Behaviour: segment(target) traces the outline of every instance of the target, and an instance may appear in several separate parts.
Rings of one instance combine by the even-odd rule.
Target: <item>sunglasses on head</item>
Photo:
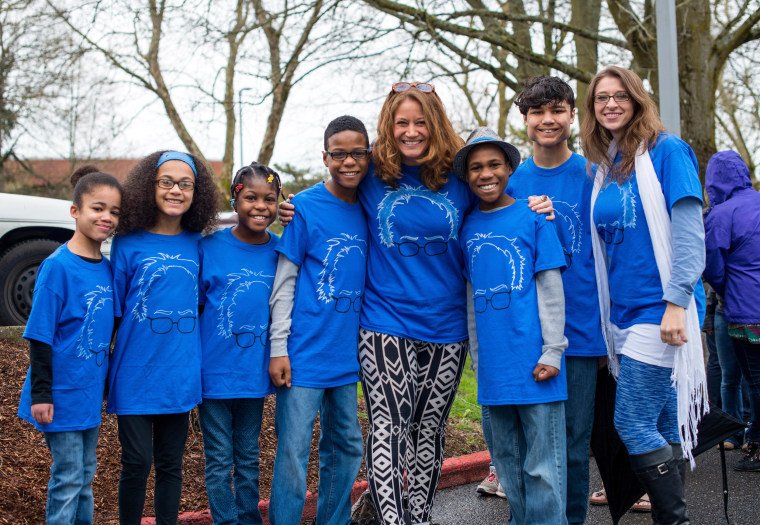
[[[436,90],[433,85],[429,83],[413,82],[397,82],[392,85],[392,91],[398,93],[406,92],[412,88],[415,88],[420,91],[427,94],[432,93]]]

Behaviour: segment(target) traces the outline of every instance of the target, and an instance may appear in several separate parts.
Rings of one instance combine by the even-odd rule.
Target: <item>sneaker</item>
[[[760,444],[757,442],[750,442],[746,453],[734,466],[734,470],[739,471],[756,471],[760,472]]]
[[[505,499],[507,499],[506,493],[504,491],[503,486],[499,483],[495,494],[499,497]]]
[[[489,495],[496,495],[499,485],[499,481],[494,467],[491,467],[488,475],[478,486],[476,490],[478,494]]]

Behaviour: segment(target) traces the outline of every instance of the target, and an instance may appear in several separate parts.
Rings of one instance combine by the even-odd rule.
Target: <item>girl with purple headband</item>
[[[201,401],[201,351],[198,318],[199,241],[202,233],[213,226],[217,213],[218,199],[212,172],[201,158],[175,151],[160,151],[143,158],[131,171],[124,186],[123,214],[112,249],[111,258],[114,276],[114,301],[121,316],[110,366],[107,412],[117,414],[122,466],[118,492],[120,524],[138,525],[141,521],[151,464],[155,466],[154,506],[157,524],[176,524],[182,484],[182,460],[187,433],[189,411]]]

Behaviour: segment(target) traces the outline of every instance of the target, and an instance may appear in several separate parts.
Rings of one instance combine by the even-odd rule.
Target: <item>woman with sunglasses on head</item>
[[[404,510],[407,506],[413,524],[428,524],[443,461],[445,428],[467,354],[468,339],[463,256],[458,238],[461,221],[476,201],[468,186],[450,174],[455,154],[465,142],[456,134],[432,83],[402,82],[394,84],[381,109],[369,171],[356,192],[367,217],[370,234],[368,265],[360,321],[359,354],[362,383],[370,427],[366,445],[367,476],[372,499],[382,524],[405,524]],[[293,213],[293,205],[280,204],[280,220],[286,225]],[[551,201],[538,199],[534,203],[534,211],[551,212]]]
[[[455,396],[467,353],[465,282],[462,276],[463,258],[457,237],[463,217],[476,201],[468,186],[449,174],[455,153],[464,145],[446,115],[443,104],[430,83],[396,83],[382,106],[378,122],[378,135],[372,149],[373,162],[358,194],[367,216],[371,232],[366,285],[360,321],[359,358],[370,427],[366,445],[367,478],[376,509],[383,524],[404,524],[404,498],[408,496],[408,508],[413,523],[428,523],[443,460],[446,421]],[[403,491],[406,472],[407,494]]]
[[[689,458],[696,441],[696,427],[707,401],[699,318],[704,312],[704,296],[699,278],[704,266],[704,231],[701,218],[702,196],[697,160],[690,146],[664,129],[654,103],[636,73],[613,65],[599,72],[590,83],[586,101],[587,117],[581,125],[581,140],[587,159],[597,166],[591,213],[597,234],[592,237],[605,338],[608,345],[611,370],[618,380],[614,421],[617,430],[630,455],[632,467],[651,499],[653,519],[658,523],[677,524],[688,523],[683,487],[686,470],[684,456]]]

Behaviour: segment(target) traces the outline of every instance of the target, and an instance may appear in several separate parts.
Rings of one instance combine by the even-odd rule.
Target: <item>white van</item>
[[[24,325],[30,313],[37,269],[42,261],[73,235],[75,223],[70,214],[71,201],[39,197],[0,193],[0,326]],[[108,255],[110,251],[110,241],[102,246],[103,253]]]

